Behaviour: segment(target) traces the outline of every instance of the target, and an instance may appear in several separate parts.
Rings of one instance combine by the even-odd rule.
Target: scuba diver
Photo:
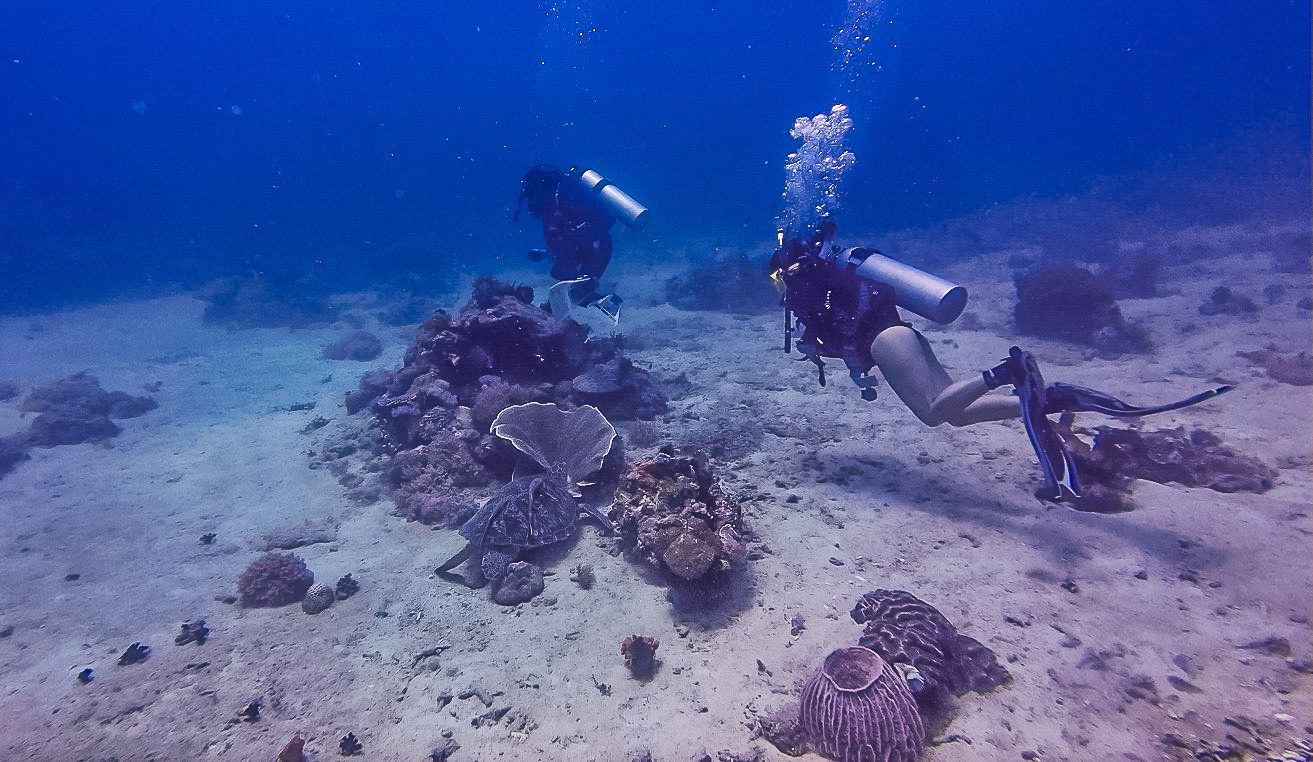
[[[1001,363],[977,376],[954,382],[937,359],[927,339],[899,316],[898,306],[940,323],[949,323],[961,314],[966,302],[965,288],[891,259],[870,248],[842,248],[831,243],[839,230],[832,220],[824,218],[808,241],[798,237],[786,241],[782,230],[778,234],[778,246],[768,268],[785,308],[785,351],[789,352],[795,323],[803,329],[796,343],[806,358],[818,366],[820,385],[825,385],[823,356],[843,359],[864,400],[875,400],[876,377],[870,371],[877,367],[893,391],[921,422],[931,427],[946,423],[956,426],[1021,417],[1047,482],[1036,497],[1055,502],[1081,498],[1080,484],[1073,459],[1046,415],[1065,412],[1096,412],[1115,417],[1139,417],[1192,405],[1231,390],[1226,385],[1168,404],[1151,407],[1135,407],[1102,392],[1063,383],[1046,384],[1032,356],[1015,346]],[[1003,386],[1014,387],[1011,397],[987,394]]]
[[[550,274],[557,282],[552,289],[552,304],[563,312],[572,304],[583,307],[595,307],[617,322],[622,299],[616,294],[599,294],[600,279],[612,257],[612,241],[609,231],[618,219],[635,231],[645,224],[648,210],[593,170],[573,168],[567,172],[546,164],[533,167],[523,176],[519,198],[513,220],[518,220],[520,209],[526,206],[531,215],[542,220],[546,250],[534,250],[528,255],[536,263],[549,256],[554,258]]]

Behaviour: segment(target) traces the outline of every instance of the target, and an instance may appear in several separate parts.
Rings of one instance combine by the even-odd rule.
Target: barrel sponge
[[[887,762],[915,762],[925,747],[924,725],[912,696],[902,676],[873,651],[862,647],[838,649],[827,657],[821,667],[803,688],[799,723],[810,741],[824,757],[842,762],[861,762],[865,760],[883,760]]]
[[[238,583],[240,602],[243,607],[277,607],[301,601],[314,581],[314,576],[300,557],[292,553],[271,552],[252,562],[242,574]]]

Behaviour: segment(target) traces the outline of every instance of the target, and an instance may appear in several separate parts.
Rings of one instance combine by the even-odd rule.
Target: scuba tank
[[[840,250],[836,246],[831,256],[837,267],[853,266],[858,274],[871,279],[888,283],[894,287],[898,306],[939,324],[948,324],[960,316],[965,307],[968,297],[967,288],[888,257],[870,247],[852,247]]]
[[[617,219],[624,222],[626,226],[635,231],[641,230],[646,223],[649,210],[617,187],[595,170],[575,167],[566,174],[578,183],[584,190],[595,198]]]

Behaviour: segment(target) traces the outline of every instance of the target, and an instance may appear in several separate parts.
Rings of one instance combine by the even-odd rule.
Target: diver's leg
[[[981,377],[974,377],[952,384],[933,400],[932,409],[938,418],[955,426],[963,426],[986,421],[1006,420],[1019,417],[1021,413],[1020,402],[1015,395],[996,395],[984,396],[990,389]]]
[[[878,334],[872,343],[871,352],[877,366],[892,390],[917,418],[927,425],[935,426],[944,421],[933,413],[933,401],[951,384],[951,380],[937,360],[923,336],[909,327],[898,325],[886,329]]]
[[[1009,419],[1020,416],[1020,404],[1014,396],[994,396],[982,398],[989,389],[981,376],[953,383],[935,356],[927,340],[918,332],[906,326],[893,326],[878,334],[872,345],[872,353],[878,367],[891,388],[917,418],[927,425],[936,426],[944,422],[958,427],[984,421]]]

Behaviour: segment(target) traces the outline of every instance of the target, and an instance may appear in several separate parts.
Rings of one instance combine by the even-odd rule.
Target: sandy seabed
[[[1106,390],[1136,402],[1170,401],[1225,382],[1239,387],[1224,397],[1144,421],[1143,428],[1202,427],[1278,471],[1266,494],[1231,494],[1146,482],[1134,484],[1134,511],[1111,516],[1037,502],[1038,468],[1019,422],[927,430],[888,393],[866,404],[836,371],[828,388],[817,388],[814,367],[781,353],[780,317],[682,312],[660,302],[661,266],[617,269],[628,299],[620,328],[639,338],[629,354],[661,381],[684,375],[691,387],[659,422],[667,440],[700,423],[737,416],[768,424],[759,449],[717,469],[742,502],[754,549],[739,590],[709,610],[683,611],[590,525],[548,565],[547,591],[530,603],[508,608],[433,575],[434,568],[464,545],[458,533],[396,519],[389,501],[354,506],[329,472],[308,467],[321,442],[365,421],[346,416],[341,401],[366,369],[399,367],[410,332],[371,326],[384,339],[385,355],[370,365],[319,358],[340,330],[227,330],[202,324],[202,302],[183,296],[0,320],[0,378],[29,388],[87,370],[107,389],[152,395],[160,408],[122,422],[123,434],[103,443],[38,449],[0,482],[1,757],[6,760],[271,760],[299,732],[310,760],[339,759],[338,739],[353,731],[370,760],[423,760],[448,737],[460,745],[451,760],[607,760],[790,759],[754,733],[759,718],[796,703],[799,688],[831,650],[854,644],[862,630],[847,614],[864,591],[907,589],[994,651],[1014,677],[1011,686],[958,698],[950,723],[934,735],[926,760],[1180,760],[1233,739],[1278,753],[1308,748],[1313,704],[1311,677],[1310,389],[1272,381],[1237,350],[1310,348],[1310,318],[1294,302],[1309,291],[1308,275],[1276,274],[1259,251],[1170,268],[1166,297],[1121,301],[1123,313],[1150,328],[1155,353],[1106,361],[1057,342],[1012,339],[1008,323],[1013,291],[1004,253],[967,260],[945,275],[972,284],[977,330],[926,329],[940,359],[958,378],[993,365],[1017,342],[1040,358],[1046,377]],[[313,617],[298,606],[249,610],[224,601],[269,535],[314,539],[297,550],[322,583],[351,572],[362,590]],[[1220,282],[1257,296],[1268,283],[1284,285],[1287,296],[1250,319],[1200,315],[1198,308]],[[648,683],[631,679],[618,650],[624,637],[637,634],[659,638],[659,669]],[[205,645],[173,645],[180,623],[202,618],[213,631]],[[0,404],[0,435],[25,428],[20,396]],[[118,667],[118,657],[135,641],[153,646],[149,661]],[[592,564],[598,583],[586,591],[568,579],[576,564]],[[256,698],[264,707],[258,722],[241,722],[237,711]],[[1292,652],[1243,646],[1284,638]],[[1082,413],[1078,428],[1116,423]]]

